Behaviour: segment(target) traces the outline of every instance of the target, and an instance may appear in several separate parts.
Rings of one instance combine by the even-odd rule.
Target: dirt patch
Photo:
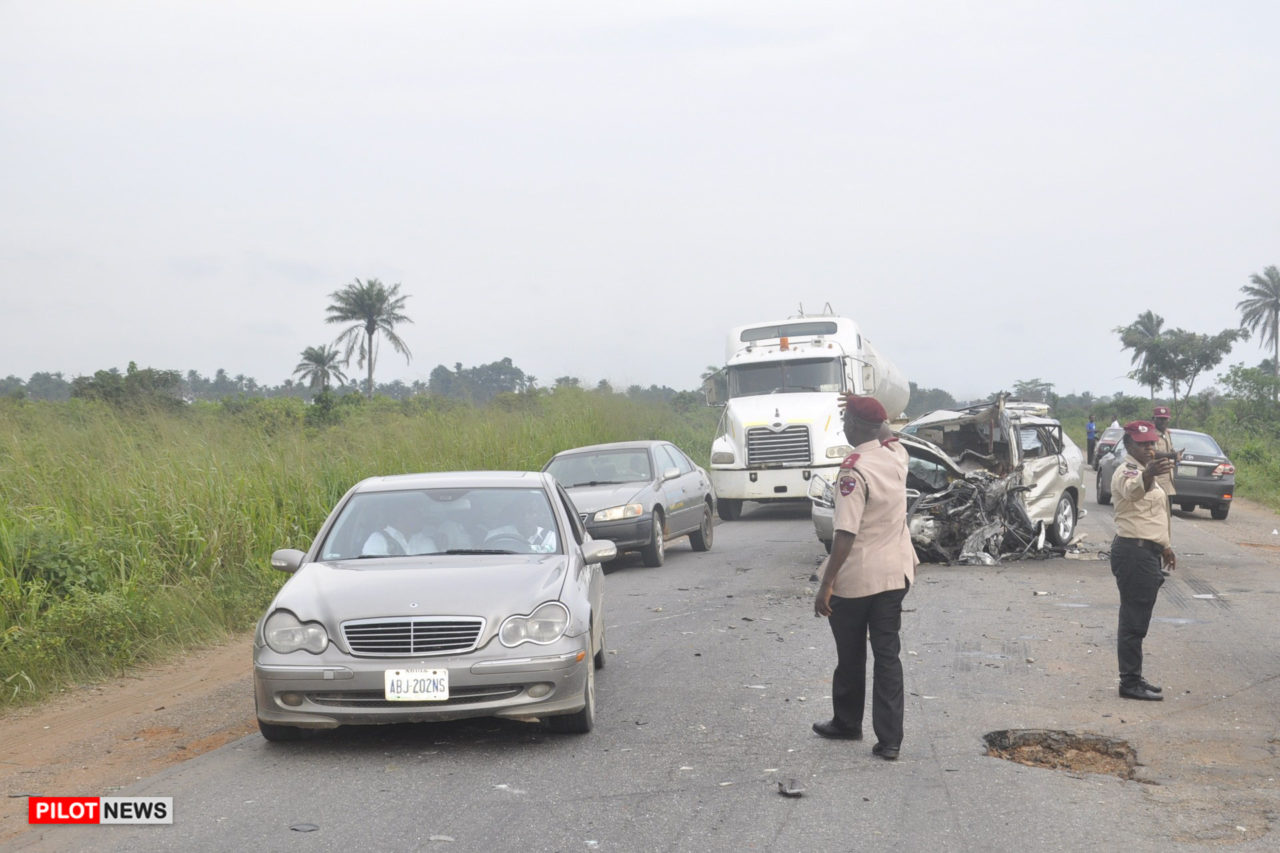
[[[1136,751],[1125,741],[1095,734],[1048,730],[1001,730],[984,735],[988,755],[1031,766],[1085,773],[1112,775],[1128,780],[1133,778],[1137,760]]]
[[[33,794],[104,796],[168,767],[256,731],[251,681],[251,635],[241,636],[223,645],[195,652],[173,663],[144,670],[105,683],[77,688],[38,706],[0,716],[0,789],[5,795],[0,816],[0,845],[28,829],[26,797]]]

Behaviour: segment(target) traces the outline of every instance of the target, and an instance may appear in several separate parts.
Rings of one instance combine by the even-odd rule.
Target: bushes
[[[112,672],[140,660],[213,640],[251,626],[286,577],[268,567],[270,551],[282,547],[306,548],[329,510],[352,484],[370,475],[483,468],[538,469],[557,451],[579,445],[637,438],[671,439],[697,460],[707,458],[716,410],[638,401],[606,392],[559,389],[553,392],[504,395],[485,407],[428,397],[399,401],[350,395],[308,405],[293,399],[246,399],[185,407],[179,411],[141,410],[132,413],[99,401],[78,399],[61,404],[0,399],[0,707],[29,700],[82,678]]]

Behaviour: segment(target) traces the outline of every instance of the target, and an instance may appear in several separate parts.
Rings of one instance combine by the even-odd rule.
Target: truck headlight
[[[828,459],[843,459],[853,452],[852,446],[845,444],[840,444],[827,448],[825,454]]]
[[[733,464],[735,460],[733,452],[723,451],[712,452],[711,458],[711,462],[713,465],[718,464]]]

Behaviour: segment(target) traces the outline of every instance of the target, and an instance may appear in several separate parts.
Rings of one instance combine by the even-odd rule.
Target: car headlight
[[[625,505],[613,507],[598,511],[593,515],[593,520],[598,522],[607,521],[613,521],[641,516],[644,511],[643,505],[638,503],[634,503]]]
[[[499,640],[504,646],[514,647],[526,642],[542,645],[554,642],[560,638],[568,626],[570,617],[567,607],[557,601],[542,604],[529,615],[517,615],[509,617],[502,623],[499,632]]]
[[[808,490],[808,495],[814,502],[826,507],[834,507],[834,492],[831,485],[825,478],[820,475],[814,475],[810,480]]]
[[[712,465],[727,464],[731,464],[735,461],[733,452],[723,451],[712,452],[711,461]]]
[[[825,454],[828,459],[843,459],[853,452],[853,447],[846,444],[840,444],[827,448]]]
[[[323,652],[328,645],[329,639],[325,628],[318,622],[302,622],[292,613],[286,610],[277,610],[268,617],[263,626],[264,641],[274,651],[282,654],[302,650],[317,654]]]

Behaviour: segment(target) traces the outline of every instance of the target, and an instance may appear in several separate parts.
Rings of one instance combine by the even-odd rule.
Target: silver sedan
[[[260,731],[270,741],[299,739],[307,730],[358,724],[435,721],[484,716],[541,718],[554,730],[584,734],[594,726],[595,670],[605,664],[602,562],[617,555],[614,544],[589,538],[568,495],[549,475],[529,472],[460,472],[378,477],[360,482],[345,495],[325,521],[308,552],[286,548],[272,554],[272,567],[291,574],[256,627],[254,650],[255,704]]]

